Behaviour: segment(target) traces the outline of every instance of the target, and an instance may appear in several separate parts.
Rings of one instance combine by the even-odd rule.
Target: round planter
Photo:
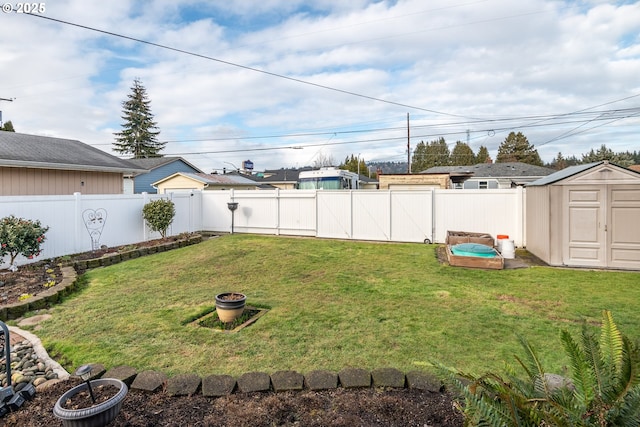
[[[62,421],[63,426],[68,427],[95,427],[104,426],[113,421],[121,409],[123,401],[126,396],[128,389],[125,383],[117,379],[110,378],[91,380],[92,387],[103,385],[113,385],[119,389],[115,395],[106,401],[95,405],[91,407],[75,410],[65,409],[63,406],[66,401],[82,391],[87,390],[87,382],[74,387],[62,395],[57,401],[54,407],[53,412],[56,417]]]
[[[239,293],[230,292],[226,293],[222,293],[215,296],[216,308],[219,320],[224,323],[229,323],[241,316],[244,310],[246,301],[246,295]]]

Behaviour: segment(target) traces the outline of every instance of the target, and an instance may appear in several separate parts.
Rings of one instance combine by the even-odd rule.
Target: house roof
[[[146,172],[146,170],[126,160],[116,157],[96,148],[76,140],[67,139],[0,131],[0,166],[66,170],[96,171],[103,172],[132,173]]]
[[[490,177],[494,178],[521,177],[537,177],[546,176],[551,174],[555,171],[549,168],[518,162],[508,162],[506,163],[482,163],[474,165],[464,166],[441,166],[433,167],[421,172],[429,174],[436,173],[445,173],[463,175],[469,175],[475,178],[485,178]]]
[[[187,161],[181,157],[151,157],[153,158],[148,158],[128,159],[129,162],[149,171],[151,171],[159,167],[178,161],[180,161],[186,164],[195,170],[202,172],[202,170]]]
[[[238,174],[217,174],[195,173],[178,172],[170,176],[155,182],[151,185],[156,186],[161,183],[169,180],[179,175],[189,178],[207,185],[256,185],[258,184],[254,181]]]
[[[603,164],[607,164],[615,167],[629,170],[636,174],[640,174],[640,172],[630,168],[626,168],[609,162],[605,160],[596,162],[571,166],[528,184],[526,186],[542,186],[555,183],[588,170],[595,168]]]
[[[301,169],[288,169],[266,170],[262,173],[254,175],[257,181],[262,182],[269,183],[298,182],[299,172],[307,170],[312,170],[312,168],[303,168]]]

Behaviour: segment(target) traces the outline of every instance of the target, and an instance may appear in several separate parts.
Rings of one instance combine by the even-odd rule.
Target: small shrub
[[[39,255],[41,251],[41,245],[45,240],[45,234],[49,228],[42,226],[39,220],[34,221],[16,217],[12,215],[0,220],[0,258],[4,258],[8,254],[10,257],[9,264],[15,267],[15,258],[20,254],[28,258],[32,258]]]
[[[464,411],[467,425],[500,426],[640,426],[640,353],[637,346],[619,331],[609,311],[604,311],[599,338],[589,331],[585,323],[579,340],[575,340],[566,330],[561,333],[561,341],[570,360],[571,376],[565,379],[558,385],[552,386],[550,374],[546,373],[534,349],[525,339],[519,337],[525,352],[525,358],[515,358],[526,375],[525,379],[518,377],[514,369],[508,366],[506,376],[490,373],[479,376],[458,371],[440,364],[435,364],[464,399]]]
[[[160,199],[147,203],[143,208],[143,216],[152,231],[160,232],[162,238],[165,238],[167,230],[174,218],[175,214],[175,207],[172,201],[164,199]]]

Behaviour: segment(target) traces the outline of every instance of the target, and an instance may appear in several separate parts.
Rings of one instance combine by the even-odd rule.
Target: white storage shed
[[[640,173],[605,161],[572,166],[535,181],[526,187],[526,249],[551,266],[564,266],[631,269],[640,271]]]

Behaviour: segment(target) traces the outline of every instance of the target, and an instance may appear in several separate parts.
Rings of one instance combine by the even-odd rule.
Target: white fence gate
[[[152,233],[144,223],[141,210],[147,202],[163,197],[171,199],[175,204],[176,216],[167,234],[175,235],[185,232],[230,232],[233,214],[234,232],[380,241],[444,243],[448,230],[510,235],[516,246],[525,246],[524,189],[518,188],[503,190],[430,190],[412,191],[390,190],[323,191],[309,190],[274,190],[212,191],[158,195],[141,194],[127,195],[83,195],[79,193],[69,196],[22,196],[0,197],[0,218],[11,215],[39,221],[49,227],[40,260],[91,250],[94,244],[112,246],[130,244],[159,237],[159,233]],[[230,202],[238,202],[238,209],[232,213],[226,205]],[[19,264],[28,260],[18,259]]]

